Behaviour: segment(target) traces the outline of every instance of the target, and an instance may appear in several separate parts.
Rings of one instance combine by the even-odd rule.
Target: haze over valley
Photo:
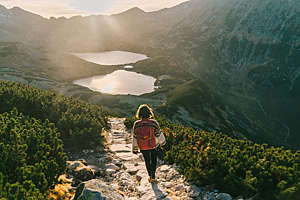
[[[121,13],[110,15],[75,16],[70,18],[53,18],[47,19],[19,8],[8,9],[0,6],[0,79],[20,81],[44,89],[52,89],[66,95],[75,97],[110,109],[128,116],[135,112],[138,104],[148,103],[159,113],[174,121],[205,130],[216,130],[238,138],[248,138],[261,143],[265,142],[275,145],[282,145],[298,149],[300,144],[299,125],[300,80],[299,75],[299,44],[300,27],[296,17],[299,10],[298,0],[256,0],[252,1],[238,0],[192,0],[173,7],[151,12],[146,12],[136,7]],[[109,86],[90,90],[91,86],[81,87],[77,80],[85,80],[90,77],[103,76],[109,77],[119,72],[142,75],[149,78],[150,85],[146,92],[134,92],[127,96],[125,92],[112,92],[106,95]],[[122,63],[98,63],[91,57],[83,57],[89,53],[101,54],[108,51],[130,52],[147,56]],[[131,86],[143,87],[134,81]],[[134,68],[123,68],[129,64]]]

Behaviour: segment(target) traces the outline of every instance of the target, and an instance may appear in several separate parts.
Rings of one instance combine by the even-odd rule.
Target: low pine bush
[[[210,185],[224,192],[230,193],[235,196],[242,195],[247,198],[255,196],[259,199],[270,200],[292,200],[299,199],[300,193],[300,151],[293,152],[282,147],[275,148],[266,144],[257,144],[249,140],[234,139],[222,133],[210,132],[190,128],[177,124],[171,123],[160,117],[157,119],[160,124],[162,132],[165,134],[167,142],[165,149],[166,149],[164,160],[171,164],[176,163],[179,167],[181,173],[184,174],[187,180],[199,186],[205,186]],[[131,129],[135,118],[131,117],[124,122],[127,128]]]
[[[102,128],[108,128],[106,116],[109,114],[100,107],[72,98],[59,95],[57,93],[50,91],[46,91],[31,87],[24,84],[8,81],[0,81],[0,113],[8,112],[15,108],[20,112],[26,115],[42,120],[48,120],[56,125],[66,146],[81,146],[95,140],[95,138],[99,138]]]
[[[63,151],[63,145],[55,126],[47,120],[43,122],[19,113],[15,108],[9,113],[0,114],[0,194],[0,198],[13,200],[26,199],[46,199],[47,191],[57,183],[58,176],[64,173],[66,166],[66,155]]]

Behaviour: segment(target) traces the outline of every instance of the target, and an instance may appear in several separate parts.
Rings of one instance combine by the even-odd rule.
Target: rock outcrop
[[[93,179],[95,176],[96,170],[86,165],[87,164],[85,160],[78,160],[76,161],[68,161],[68,163],[67,172],[68,176],[73,178],[73,182],[72,185],[75,186],[84,181],[87,181]]]

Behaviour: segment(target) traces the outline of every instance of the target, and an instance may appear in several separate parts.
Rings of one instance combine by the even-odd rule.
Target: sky
[[[77,15],[105,14],[112,14],[119,13],[123,11],[127,10],[133,7],[138,7],[146,11],[153,11],[158,10],[164,8],[171,7],[189,0],[0,0],[0,4],[8,8],[17,6],[32,12],[43,16],[48,18],[51,17],[60,17],[62,16],[69,17]]]

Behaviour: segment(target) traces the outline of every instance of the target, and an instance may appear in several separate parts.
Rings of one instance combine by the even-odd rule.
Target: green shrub
[[[14,109],[9,113],[0,114],[0,194],[0,198],[15,199],[46,199],[47,191],[57,183],[58,176],[64,173],[66,166],[66,155],[63,151],[63,145],[55,126],[47,120],[43,122],[19,113]]]
[[[248,140],[240,140],[231,138],[224,134],[213,132],[208,132],[185,127],[178,124],[171,123],[163,118],[158,117],[157,119],[160,124],[162,132],[166,135],[167,143],[165,147],[166,151],[165,161],[171,164],[176,163],[179,167],[181,173],[184,174],[188,181],[192,182],[199,186],[211,185],[224,192],[227,192],[235,196],[242,195],[246,197],[257,195],[258,199],[273,200],[291,200],[299,198],[300,190],[300,151],[292,152],[283,148],[277,148],[264,144],[260,145]],[[131,128],[135,119],[135,117],[126,119],[125,124],[127,128]]]
[[[212,132],[201,131],[183,127],[179,125],[170,124],[166,126],[162,126],[163,130],[167,137],[167,150],[165,160],[171,163],[177,163],[181,171],[187,179],[200,186],[209,185],[213,185],[226,192],[236,195],[243,195],[249,197],[256,194],[263,199],[295,199],[295,195],[300,192],[300,151],[294,152],[280,148],[270,147],[266,144],[260,145],[248,140],[243,140],[233,139],[223,134]]]
[[[13,200],[18,200],[22,199],[31,200],[44,200],[48,199],[46,195],[47,194],[42,194],[35,186],[32,182],[33,181],[25,181],[22,185],[18,183],[11,184],[9,183],[4,183],[3,176],[1,172],[0,175],[0,196],[1,200],[8,200],[6,199]]]
[[[109,114],[98,106],[89,104],[89,103],[72,98],[59,95],[57,93],[50,91],[46,91],[31,87],[24,84],[7,81],[0,81],[0,113],[8,112],[15,107],[19,110],[18,111],[32,117],[43,120],[49,119],[49,121],[54,123],[58,129],[65,144],[65,146],[73,146],[84,145],[93,140],[100,135],[102,128],[107,127],[107,123],[106,116]]]
[[[131,130],[136,119],[135,117],[128,117],[130,118],[126,118],[125,122],[124,120],[124,125],[126,126],[127,130],[131,131]]]

